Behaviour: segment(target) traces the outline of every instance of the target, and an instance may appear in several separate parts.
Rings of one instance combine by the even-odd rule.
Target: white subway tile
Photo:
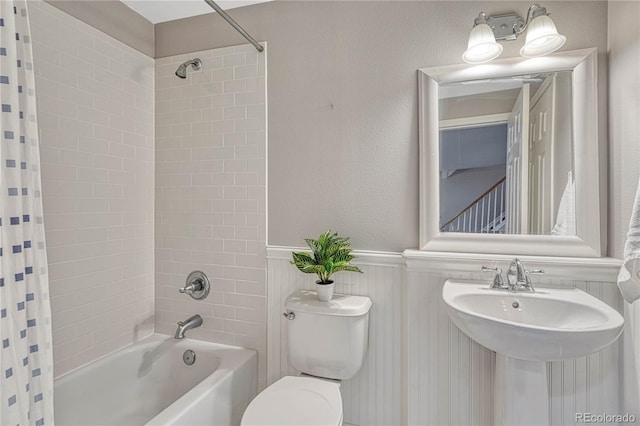
[[[236,319],[241,321],[250,322],[258,324],[263,323],[263,320],[266,315],[265,309],[257,309],[257,310],[245,308],[238,307],[236,310]]]
[[[266,282],[264,281],[259,282],[245,281],[238,280],[236,283],[236,293],[245,294],[255,295],[260,296],[266,296]],[[261,257],[261,262],[257,262],[259,268],[264,268],[266,263],[265,259]]]
[[[227,80],[229,81],[224,81],[223,92],[224,93],[226,94],[231,93],[236,93],[245,92],[246,90],[246,81],[244,80]]]
[[[212,96],[212,106],[215,107],[220,107],[233,106],[234,104],[234,97],[233,93],[226,93],[225,91],[225,94],[217,95]]]
[[[247,187],[239,186],[224,186],[224,199],[231,199],[235,200],[242,199],[247,199]],[[226,166],[226,161],[225,164]]]
[[[232,132],[224,134],[224,146],[230,146],[243,145],[247,143],[247,132],[237,132]]]
[[[235,184],[238,185],[252,186],[258,184],[258,172],[247,172],[245,173],[235,173]]]
[[[55,374],[59,375],[105,354],[128,342],[136,329],[138,333],[151,333],[149,326],[138,326],[139,318],[153,316],[153,271],[148,258],[153,247],[153,232],[113,232],[122,228],[124,210],[139,222],[143,217],[153,218],[153,197],[139,197],[129,200],[120,199],[125,194],[153,194],[153,137],[154,129],[153,60],[43,2],[35,2],[30,5],[35,66],[37,73],[39,121],[41,132],[41,158],[46,191],[44,201],[45,211],[56,212],[47,216],[46,230],[49,243],[50,278],[52,294],[58,294],[52,310],[56,357]],[[138,275],[139,290],[133,290],[144,297],[143,312],[128,309],[131,303],[112,290],[131,293],[131,285],[121,285],[123,274]],[[99,312],[118,311],[127,313],[111,329],[99,326],[108,322]],[[139,265],[125,249],[124,239],[129,241],[128,247],[146,247],[148,254],[137,257]],[[75,181],[59,187],[54,183],[73,177]],[[57,65],[61,62],[77,64],[71,69]],[[151,180],[144,177],[147,169],[151,171]],[[124,139],[125,133],[135,136]],[[126,161],[127,171],[121,171]]]
[[[93,75],[62,76],[62,69],[55,69],[57,58],[49,56],[56,86],[51,85],[47,95],[55,105],[68,105],[62,112],[71,116],[76,112],[80,121],[57,115],[42,118],[53,145],[64,149],[43,149],[43,164],[68,168],[58,176],[59,183],[74,179],[83,185],[73,188],[86,198],[83,203],[55,200],[55,193],[69,194],[53,183],[50,220],[47,226],[53,242],[49,249],[72,247],[53,256],[51,271],[53,292],[85,305],[68,306],[59,313],[67,324],[56,332],[59,340],[68,342],[89,334],[93,340],[75,356],[64,354],[65,358],[56,361],[57,373],[71,369],[131,340],[136,333],[149,333],[152,329],[147,319],[155,315],[155,331],[173,333],[176,321],[198,311],[206,318],[203,327],[189,332],[191,337],[231,344],[241,344],[258,349],[263,369],[266,350],[266,317],[264,236],[260,235],[266,223],[264,212],[265,153],[264,118],[265,105],[257,93],[265,90],[257,52],[250,46],[212,50],[157,60],[153,71],[151,60],[101,33],[83,26],[80,32],[93,34],[102,53],[85,57],[84,72],[92,65]],[[205,302],[195,302],[177,293],[190,269],[203,269],[213,281],[212,293]],[[195,54],[203,59],[203,69],[184,82],[172,76],[178,64]],[[78,328],[94,318],[113,320],[113,327]],[[59,49],[60,55],[87,50],[86,44]],[[71,46],[70,30],[53,36]],[[74,20],[45,5],[41,8],[65,20]],[[77,90],[60,95],[68,85],[77,86]],[[97,290],[85,288],[88,280]],[[83,258],[83,242],[89,257]]]
[[[224,108],[224,119],[226,120],[243,119],[247,117],[247,108],[244,106],[235,106],[233,107],[228,107]],[[236,102],[236,105],[242,105],[240,104]]]
[[[220,121],[224,119],[224,108],[220,106],[215,107],[207,108],[202,109],[202,119],[208,121]],[[212,102],[213,105],[213,99]]]
[[[234,69],[234,79],[245,79],[258,76],[258,69],[257,64],[249,64],[251,65],[237,66]]]
[[[214,234],[217,238],[228,239],[234,239],[235,237],[235,228],[231,226],[214,226],[213,229]]]
[[[226,173],[230,173],[245,172],[247,171],[247,160],[241,159],[234,159],[232,160],[225,160],[224,163],[224,168],[223,168]]]
[[[224,56],[223,59],[223,66],[226,67],[232,67],[236,66],[245,65],[246,63],[246,57],[245,53],[241,52],[239,53],[229,54]]]
[[[253,92],[248,90],[247,88],[247,92],[241,93],[236,93],[234,96],[234,101],[235,105],[242,106],[254,106],[259,103],[258,94],[257,92]],[[257,114],[256,117],[257,119]]]
[[[216,69],[211,72],[211,77],[212,81],[229,81],[233,80],[234,76],[234,71],[232,67],[228,67],[226,68]]]

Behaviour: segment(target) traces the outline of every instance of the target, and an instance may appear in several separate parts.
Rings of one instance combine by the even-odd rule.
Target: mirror
[[[553,235],[575,235],[575,187],[573,177],[573,151],[571,109],[571,71],[552,72],[446,83],[439,86],[440,218],[439,228],[441,232]]]
[[[604,238],[601,231],[601,182],[599,170],[596,56],[595,48],[531,59],[513,58],[476,66],[462,65],[419,70],[420,126],[420,215],[421,249],[432,251],[475,252],[600,257]]]

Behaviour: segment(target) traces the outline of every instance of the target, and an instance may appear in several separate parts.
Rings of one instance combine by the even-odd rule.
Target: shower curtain
[[[53,425],[53,371],[50,306],[42,208],[39,153],[32,52],[26,1],[0,0],[0,276],[0,425]]]

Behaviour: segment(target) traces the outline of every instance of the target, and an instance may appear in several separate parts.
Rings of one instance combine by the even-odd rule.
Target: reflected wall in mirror
[[[536,59],[512,58],[481,65],[457,65],[419,70],[420,184],[420,249],[431,251],[501,253],[505,254],[601,257],[606,239],[603,217],[606,206],[606,174],[601,169],[607,161],[600,157],[598,116],[596,48],[559,53]]]
[[[438,89],[440,170],[440,232],[553,235],[576,235],[571,106],[571,71],[552,72],[455,82],[440,85]]]

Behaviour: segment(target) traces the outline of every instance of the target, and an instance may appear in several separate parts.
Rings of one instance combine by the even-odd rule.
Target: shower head
[[[179,77],[180,78],[185,79],[187,74],[187,66],[191,65],[194,71],[195,70],[200,70],[202,65],[201,61],[199,58],[195,58],[190,60],[186,61],[179,66],[175,73],[175,75]]]

